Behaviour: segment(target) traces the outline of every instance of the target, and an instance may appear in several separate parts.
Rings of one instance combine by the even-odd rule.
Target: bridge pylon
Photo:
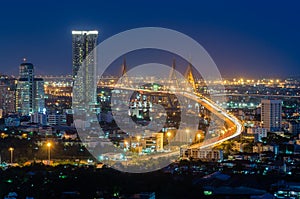
[[[121,83],[126,85],[128,86],[129,81],[127,73],[127,68],[126,59],[124,56],[123,62],[121,68]]]
[[[193,87],[194,91],[196,91],[196,86],[195,79],[193,74],[192,65],[193,64],[189,63],[186,71],[184,76],[190,85]]]
[[[169,81],[168,81],[170,88],[171,86],[175,87],[176,90],[181,87],[178,86],[180,85],[178,79],[176,75],[176,62],[174,57],[172,64],[172,65],[169,76]]]

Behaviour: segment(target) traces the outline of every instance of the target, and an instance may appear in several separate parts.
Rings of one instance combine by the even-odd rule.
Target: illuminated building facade
[[[268,131],[272,132],[281,130],[282,114],[282,101],[280,100],[271,100],[263,99],[261,102],[261,119],[262,127],[268,129]]]
[[[22,115],[29,115],[35,112],[41,112],[43,111],[45,107],[44,94],[44,83],[43,79],[38,78],[34,78],[34,68],[33,64],[29,63],[22,63],[19,68],[19,73],[20,77],[18,81],[17,87],[16,100],[16,111]]]
[[[97,55],[96,48],[98,35],[98,31],[72,31],[72,52],[73,74],[73,78],[76,78],[76,85],[75,83],[76,88],[74,91],[74,96],[73,103],[77,103],[96,104],[96,89],[97,83],[96,85],[97,71],[96,73]],[[84,68],[80,69],[81,65]]]
[[[45,104],[45,99],[44,84],[44,80],[40,78],[35,78],[34,81],[34,93],[35,97],[34,102],[34,111],[40,113],[44,112]]]
[[[15,88],[13,88],[9,85],[0,85],[0,108],[2,111],[2,115],[5,115],[9,113],[14,113],[15,111],[15,92]]]
[[[49,114],[48,117],[48,124],[51,125],[57,126],[58,125],[66,125],[66,115],[64,114]]]
[[[28,115],[33,112],[34,106],[34,91],[33,93],[34,87],[34,68],[33,64],[29,63],[22,63],[19,68],[19,74],[20,76],[17,87],[17,104],[16,108],[19,113],[23,115]]]

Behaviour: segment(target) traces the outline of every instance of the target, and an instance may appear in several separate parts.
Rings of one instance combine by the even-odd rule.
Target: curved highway
[[[172,93],[177,95],[181,95],[197,102],[213,113],[218,117],[223,120],[227,123],[228,129],[223,135],[215,137],[209,139],[205,139],[202,143],[195,144],[190,146],[190,148],[204,148],[211,147],[217,144],[221,143],[225,141],[233,138],[239,135],[240,135],[243,130],[243,125],[240,120],[225,110],[214,102],[208,98],[205,97],[198,93],[185,92],[179,91],[181,92],[161,91],[155,91],[147,89],[141,89],[131,88],[119,86],[112,86],[112,88],[117,89],[118,89],[147,92],[154,92],[159,93],[157,92],[166,93]]]
[[[209,139],[205,139],[204,142],[192,145],[190,148],[207,148],[233,138],[239,135],[240,135],[243,130],[243,125],[239,119],[229,113],[221,107],[211,100],[197,93],[190,93],[184,92],[183,94],[184,96],[196,101],[206,108],[207,109],[212,112],[218,117],[224,120],[230,128],[226,133],[225,131],[223,135]]]

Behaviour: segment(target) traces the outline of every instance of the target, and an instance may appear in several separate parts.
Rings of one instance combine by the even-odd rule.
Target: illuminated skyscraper
[[[19,68],[19,75],[20,77],[18,81],[17,92],[17,107],[16,105],[17,112],[21,113],[23,115],[28,115],[33,112],[34,106],[34,69],[33,64],[29,63],[22,63]]]
[[[34,78],[34,97],[35,95],[34,104],[34,112],[42,113],[44,111],[45,107],[45,99],[44,84],[44,80],[41,78]]]
[[[29,63],[22,63],[19,68],[19,73],[20,77],[18,81],[17,87],[16,100],[16,111],[23,115],[29,115],[35,112],[42,112],[45,107],[44,92],[44,83],[43,79],[38,78],[34,78],[34,68],[33,64]]]
[[[73,102],[75,103],[96,104],[96,84],[97,72],[96,74],[97,55],[96,48],[98,35],[98,31],[72,31],[72,51],[73,73],[73,78],[76,78],[76,82],[74,91],[73,95],[74,97]]]
[[[267,128],[270,132],[279,131],[281,130],[282,114],[281,116],[282,110],[282,101],[280,100],[269,100],[263,99],[261,102],[261,120],[262,126],[263,128]]]

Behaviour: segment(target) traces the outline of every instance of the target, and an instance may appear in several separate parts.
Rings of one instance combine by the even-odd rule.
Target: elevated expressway
[[[217,144],[221,143],[225,141],[233,138],[239,135],[240,135],[243,130],[243,125],[241,121],[237,118],[228,112],[211,100],[197,93],[188,93],[187,92],[183,93],[184,96],[196,101],[207,109],[225,122],[229,128],[225,131],[222,135],[208,139],[205,139],[204,142],[192,145],[190,148],[204,148],[211,147]]]
[[[168,93],[182,96],[190,99],[200,104],[219,118],[224,121],[224,122],[228,128],[220,136],[212,137],[214,138],[205,139],[203,142],[191,145],[189,148],[199,148],[201,149],[209,147],[216,145],[240,135],[243,130],[243,125],[241,121],[237,118],[231,114],[229,113],[217,104],[208,98],[205,97],[200,94],[195,92],[177,91],[155,91],[147,89],[141,89],[125,87],[118,85],[114,85],[116,86],[107,86],[114,89],[118,89],[136,91],[156,93]]]

